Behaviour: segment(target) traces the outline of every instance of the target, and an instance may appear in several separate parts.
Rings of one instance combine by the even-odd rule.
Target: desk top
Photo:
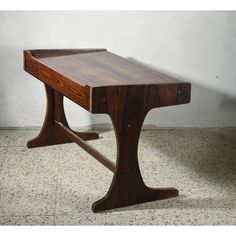
[[[153,100],[153,106],[166,106],[187,103],[190,101],[190,83],[181,81],[144,66],[144,65],[119,56],[104,49],[58,49],[53,50],[24,50],[24,69],[29,73],[43,82],[86,109],[92,112],[104,111],[102,109],[98,110],[96,103],[102,103],[106,93],[111,93],[110,101],[117,100],[117,93],[124,91],[128,88],[139,89],[133,95],[137,100],[140,95],[140,91],[145,92],[148,102]]]
[[[92,50],[80,49],[75,50],[33,50],[29,51],[31,54],[38,62],[42,64],[75,82],[83,86],[95,87],[104,86],[127,85],[152,84],[160,84],[181,83],[183,82],[146,67],[141,64],[122,57],[110,52],[105,49],[96,49]]]

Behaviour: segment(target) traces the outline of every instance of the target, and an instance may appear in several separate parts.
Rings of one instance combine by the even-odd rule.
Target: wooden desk
[[[24,50],[24,69],[29,73],[44,83],[47,97],[47,109],[44,123],[40,133],[37,137],[26,144],[30,148],[74,142],[84,149],[114,173],[111,185],[105,197],[93,203],[92,210],[96,212],[134,204],[157,200],[178,196],[178,190],[174,188],[149,188],[144,183],[139,169],[137,153],[138,143],[142,125],[146,115],[152,108],[182,104],[190,102],[190,96],[191,84],[189,83],[180,81],[130,61],[103,49],[72,49],[70,50]],[[105,113],[109,115],[112,121],[116,135],[117,145],[117,160],[115,164],[106,158],[96,150],[87,144],[84,140],[97,139],[98,133],[80,132],[74,132],[69,126],[66,119],[63,106],[63,96],[65,96],[82,107],[94,114],[99,113]]]

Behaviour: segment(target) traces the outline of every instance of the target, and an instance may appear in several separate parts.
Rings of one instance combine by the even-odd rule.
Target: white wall
[[[236,126],[236,33],[236,12],[174,12],[168,11],[136,12],[23,12],[0,12],[0,126],[39,126],[43,122],[45,107],[45,101],[43,84],[23,71],[23,49],[44,48],[79,48],[104,47],[124,57],[137,61],[188,81],[192,82],[192,99],[191,104],[152,110],[145,120],[146,124],[155,124],[159,126]],[[66,110],[68,118],[72,126],[81,126],[93,123],[100,123],[111,122],[105,115],[90,116],[88,112],[66,100]]]

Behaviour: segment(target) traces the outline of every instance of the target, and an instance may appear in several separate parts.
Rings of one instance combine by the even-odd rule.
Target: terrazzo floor
[[[109,211],[102,213],[92,213],[91,204],[105,195],[112,179],[112,173],[104,167],[83,150],[75,144],[68,144],[32,149],[26,149],[26,141],[36,136],[38,129],[0,130],[0,225],[7,225],[236,225],[236,128],[223,128],[221,129],[159,129],[142,131],[139,144],[139,162],[142,175],[146,184],[152,187],[175,187],[179,189],[180,196],[172,199],[152,202]],[[114,132],[110,130],[99,130],[100,139],[88,142],[109,158],[115,160],[116,149]]]

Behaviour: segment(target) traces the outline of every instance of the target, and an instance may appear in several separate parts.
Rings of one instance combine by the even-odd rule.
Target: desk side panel
[[[98,87],[92,88],[91,97],[91,105],[90,112],[95,113],[105,113],[110,114],[110,110],[120,106],[125,106],[125,100],[131,99],[133,103],[139,103],[143,113],[155,108],[160,107],[170,106],[189,103],[191,95],[191,83],[182,83],[173,84],[145,85],[116,86],[104,87]]]
[[[54,89],[60,92],[68,98],[73,101],[87,110],[89,110],[90,100],[90,87],[86,86],[82,86],[74,82],[60,74],[48,67],[40,63],[38,60],[31,56],[31,55],[28,51],[24,51],[24,70],[38,79],[44,83],[45,83]]]

